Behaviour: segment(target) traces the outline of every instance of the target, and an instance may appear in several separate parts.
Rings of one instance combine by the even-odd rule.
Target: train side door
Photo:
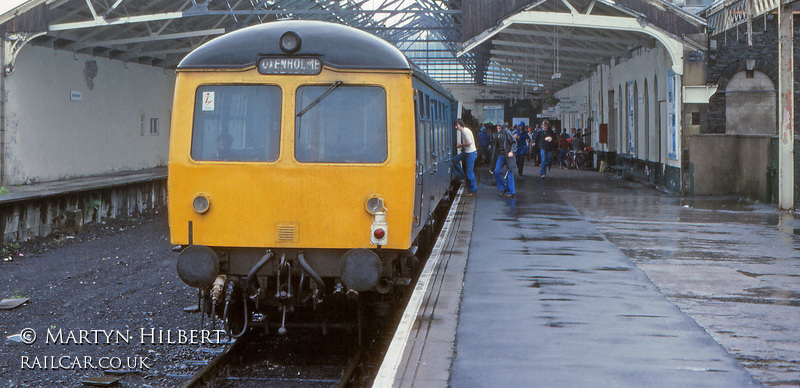
[[[423,202],[424,190],[423,190],[425,170],[425,135],[424,126],[421,121],[424,116],[424,100],[422,91],[415,92],[414,105],[414,121],[415,127],[416,149],[415,191],[414,202],[414,222],[415,226],[420,226],[422,220]]]

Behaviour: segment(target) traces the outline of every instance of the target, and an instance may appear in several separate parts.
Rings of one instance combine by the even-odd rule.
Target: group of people
[[[563,167],[567,167],[570,153],[569,153],[571,149],[574,153],[583,152],[591,152],[591,147],[586,146],[584,138],[589,134],[583,134],[581,129],[577,129],[572,136],[565,132],[560,135],[558,141],[558,162]]]
[[[533,160],[540,169],[539,174],[542,179],[546,178],[547,171],[552,165],[553,156],[558,157],[559,163],[563,163],[568,148],[583,150],[584,146],[583,136],[578,129],[572,138],[564,132],[560,136],[547,119],[534,127],[528,126],[523,122],[511,127],[501,124],[494,125],[493,132],[491,122],[481,127],[476,140],[471,130],[467,128],[462,120],[458,119],[454,127],[461,133],[461,142],[456,145],[464,151],[453,158],[456,175],[467,180],[467,196],[473,196],[477,191],[474,174],[474,166],[477,159],[490,165],[490,172],[494,175],[500,196],[515,197],[513,170],[517,170],[519,176],[523,175],[525,160]],[[462,160],[466,165],[466,172],[461,168]]]

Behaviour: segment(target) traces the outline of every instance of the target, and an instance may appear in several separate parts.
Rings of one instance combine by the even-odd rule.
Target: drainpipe
[[[0,70],[0,186],[5,185],[5,173],[4,173],[6,164],[5,155],[6,110],[6,88],[5,84],[6,78],[6,57],[5,59],[6,52],[5,48],[7,43],[4,34],[0,39],[2,42],[2,46],[0,49],[0,63],[2,67]]]

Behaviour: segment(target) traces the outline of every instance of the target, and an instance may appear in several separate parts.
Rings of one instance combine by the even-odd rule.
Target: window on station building
[[[484,108],[484,122],[489,122],[495,125],[500,124],[502,125],[504,121],[504,107],[501,105],[485,105]]]
[[[277,160],[279,152],[280,129],[281,90],[278,86],[250,85],[235,86],[229,85],[208,85],[197,88],[195,100],[191,155],[194,160],[203,161],[240,161],[269,162]]]
[[[150,134],[153,135],[158,135],[159,133],[159,119],[157,118],[151,118],[150,121]]]
[[[295,105],[295,156],[298,161],[309,163],[381,163],[387,159],[388,147],[386,93],[383,88],[375,86],[349,86],[316,85],[312,86],[302,86],[297,89]]]
[[[691,112],[691,125],[701,125],[701,112]]]

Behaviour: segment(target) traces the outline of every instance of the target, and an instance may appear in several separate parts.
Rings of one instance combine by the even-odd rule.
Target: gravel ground
[[[184,313],[182,308],[195,302],[196,294],[178,278],[175,269],[177,254],[171,251],[166,214],[162,211],[135,219],[113,220],[87,226],[80,233],[56,235],[15,246],[6,246],[0,253],[0,272],[5,280],[0,286],[0,299],[26,297],[31,301],[13,310],[0,310],[0,330],[3,336],[0,346],[0,387],[77,387],[86,378],[103,376],[106,369],[128,369],[131,373],[117,376],[121,387],[168,387],[180,385],[181,381],[168,378],[169,373],[179,373],[186,368],[181,362],[200,347],[179,336],[179,330],[197,329],[199,316]],[[7,337],[27,331],[31,329],[37,334],[33,344],[21,343]]]

